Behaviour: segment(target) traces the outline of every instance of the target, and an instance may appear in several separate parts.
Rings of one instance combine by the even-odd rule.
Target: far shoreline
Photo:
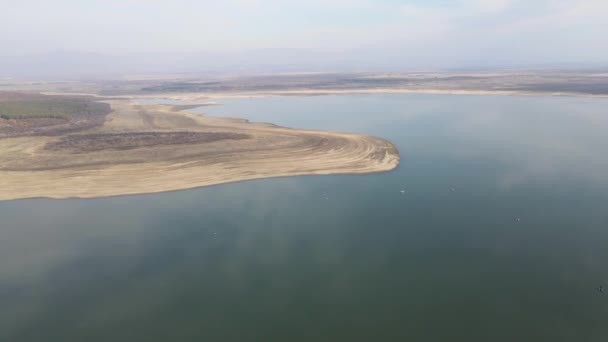
[[[186,101],[194,101],[220,99],[235,98],[257,98],[277,96],[303,96],[349,95],[390,94],[419,94],[428,95],[499,96],[544,97],[572,97],[585,98],[608,99],[608,94],[594,94],[570,92],[550,92],[473,90],[422,89],[369,88],[367,89],[354,89],[294,90],[249,91],[227,92],[192,92],[174,93],[170,92],[151,94],[147,93],[137,94],[113,95],[101,95],[93,93],[86,93],[54,92],[45,91],[40,93],[46,95],[58,95],[89,96],[106,99],[117,100],[158,99]],[[209,102],[198,104],[199,107],[203,106],[218,105],[220,103]]]

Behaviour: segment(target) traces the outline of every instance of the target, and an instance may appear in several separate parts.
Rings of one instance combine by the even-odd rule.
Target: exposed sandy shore
[[[196,113],[178,112],[173,106],[157,105],[145,105],[123,100],[111,102],[114,112],[108,116],[106,123],[101,127],[63,137],[27,137],[0,139],[0,200],[46,197],[51,198],[86,198],[160,192],[185,189],[230,182],[262,178],[300,175],[331,174],[364,174],[391,170],[399,164],[398,151],[391,143],[383,139],[362,135],[283,128],[271,124],[251,123],[245,120],[204,117]],[[97,148],[102,141],[104,148]]]

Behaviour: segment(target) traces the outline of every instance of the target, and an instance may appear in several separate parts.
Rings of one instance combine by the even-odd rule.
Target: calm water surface
[[[365,133],[384,137],[399,146],[403,164],[391,173],[360,176],[317,176],[258,180],[171,193],[90,200],[27,200],[0,203],[0,341],[400,341],[608,341],[608,101],[599,99],[428,95],[371,95],[361,96],[288,97],[222,100],[223,105],[198,109],[210,115],[240,117],[294,127]],[[603,283],[605,294],[596,290]]]

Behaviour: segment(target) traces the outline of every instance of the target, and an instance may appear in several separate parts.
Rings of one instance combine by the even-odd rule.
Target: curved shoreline
[[[390,171],[399,165],[399,153],[389,141],[364,135],[285,128],[271,124],[253,123],[240,119],[214,118],[194,113],[177,111],[179,107],[168,105],[145,105],[129,101],[110,101],[114,111],[100,128],[68,135],[70,141],[77,139],[78,143],[62,143],[62,137],[25,137],[0,139],[0,200],[9,200],[31,198],[93,198],[173,191],[254,179],[303,175],[362,174]],[[81,146],[89,140],[94,144],[98,136],[122,136],[114,142],[121,145],[125,135],[134,139],[126,144],[101,150]],[[228,138],[224,139],[180,140],[176,135],[193,133]],[[145,145],[137,143],[142,131],[147,133]],[[228,134],[246,134],[246,139],[230,139]],[[158,137],[159,141],[151,143],[149,139]],[[168,135],[171,140],[164,140]]]

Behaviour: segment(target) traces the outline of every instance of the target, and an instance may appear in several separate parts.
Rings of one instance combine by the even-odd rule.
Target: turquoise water
[[[607,101],[601,99],[426,95],[309,96],[221,100],[223,105],[198,109],[208,115],[243,117],[287,126],[364,133],[388,138],[400,149],[402,165],[391,173],[356,176],[312,176],[257,180],[171,193],[88,200],[27,200],[0,203],[0,341],[396,341],[606,341],[608,337],[608,294],[597,291],[598,286],[608,287],[608,134]]]

